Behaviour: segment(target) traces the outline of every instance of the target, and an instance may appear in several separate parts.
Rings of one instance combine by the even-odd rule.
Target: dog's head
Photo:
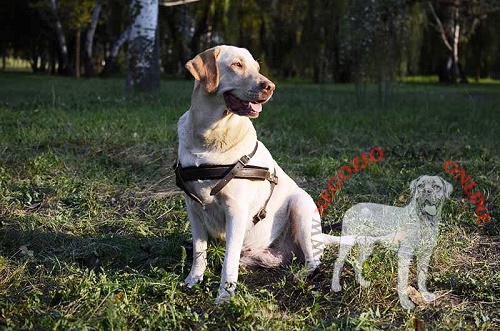
[[[412,181],[410,187],[414,201],[415,201],[418,211],[424,215],[431,217],[438,215],[441,211],[444,201],[449,198],[453,189],[452,185],[438,176],[428,176],[424,175]]]
[[[227,110],[241,116],[246,116],[254,118],[258,116],[262,109],[262,104],[268,101],[271,97],[275,88],[274,83],[260,73],[260,66],[254,59],[248,50],[232,46],[217,46],[201,53],[186,63],[186,67],[193,76],[203,86],[206,93],[210,95],[218,95],[223,97]]]

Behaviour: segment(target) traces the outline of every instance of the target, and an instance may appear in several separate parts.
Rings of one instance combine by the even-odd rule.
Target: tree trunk
[[[58,57],[56,47],[53,47],[56,45],[49,47],[50,53],[50,69],[49,71],[51,75],[56,75],[57,71],[56,72],[57,63],[57,59]]]
[[[79,25],[76,32],[76,37],[75,45],[76,43],[75,50],[75,77],[78,78],[80,77],[80,63],[81,43],[81,25]]]
[[[36,74],[38,71],[38,55],[37,48],[35,47],[33,47],[31,53],[31,58],[30,65],[33,72],[34,73]]]
[[[124,43],[128,40],[130,32],[130,26],[126,28],[114,42],[111,49],[109,54],[105,61],[105,65],[103,69],[100,74],[100,77],[105,78],[109,76],[113,70],[114,66],[120,50]]]
[[[92,61],[93,42],[95,33],[99,19],[100,12],[102,7],[100,0],[96,0],[96,1],[92,15],[92,18],[87,31],[85,40],[84,63],[85,77],[93,77],[95,73]]]
[[[451,62],[450,75],[452,83],[456,83],[459,75],[458,63],[459,59],[459,51],[458,47],[459,47],[460,26],[458,22],[458,8],[456,8],[453,17],[454,21],[453,28],[453,38],[451,54]]]
[[[158,0],[132,0],[132,10],[138,9],[138,14],[131,26],[128,48],[128,64],[126,84],[128,89],[135,89],[143,91],[150,91],[159,89],[160,85],[159,39],[158,36],[159,32],[158,27]]]
[[[59,44],[60,52],[60,59],[61,57],[59,72],[71,75],[72,71],[68,64],[69,63],[68,52],[65,34],[60,20],[59,21],[57,0],[50,0],[50,5],[54,21],[55,28]]]
[[[440,81],[451,83],[456,83],[460,76],[460,83],[469,83],[459,61],[459,51],[460,31],[459,12],[459,8],[455,7],[453,10],[453,27],[451,32],[452,36],[450,37],[451,41],[449,40],[445,29],[441,21],[437,15],[431,3],[428,1],[428,5],[433,16],[437,23],[438,31],[445,46],[449,52],[449,57],[444,70],[440,76]]]

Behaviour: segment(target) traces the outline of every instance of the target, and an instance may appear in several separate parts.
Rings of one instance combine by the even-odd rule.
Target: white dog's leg
[[[417,257],[417,262],[418,284],[419,290],[425,302],[429,302],[433,301],[437,298],[434,294],[429,292],[426,287],[426,280],[428,269],[430,259],[432,251],[432,247],[431,249],[424,249]]]
[[[218,304],[223,303],[228,301],[235,291],[238,278],[238,274],[239,262],[243,244],[244,238],[246,232],[248,219],[247,220],[248,210],[245,208],[232,205],[226,216],[226,247],[225,254],[221,276],[221,282],[218,290],[218,294],[215,303]]]
[[[408,296],[407,290],[408,284],[408,279],[409,269],[413,254],[413,250],[408,247],[401,246],[398,252],[398,283],[397,287],[399,299],[402,306],[407,309],[413,309],[415,306]]]
[[[303,254],[306,266],[297,276],[302,277],[309,275],[320,265],[320,260],[325,247],[321,224],[320,216],[315,204],[311,197],[305,191],[300,190],[291,197],[290,204],[290,220],[293,231],[294,238],[298,243]]]
[[[340,283],[340,275],[344,265],[344,263],[352,248],[355,242],[352,236],[341,236],[341,243],[339,249],[338,256],[334,265],[334,267],[331,285],[331,291],[338,292],[342,290]],[[346,237],[350,237],[347,240]]]
[[[203,280],[203,275],[206,269],[207,265],[207,245],[208,235],[207,231],[205,227],[191,211],[190,212],[191,208],[187,208],[188,215],[192,231],[193,243],[193,260],[191,269],[189,274],[185,280],[184,283],[190,288]]]
[[[366,260],[371,254],[374,246],[374,242],[370,242],[366,243],[360,244],[360,251],[357,259],[355,263],[354,264],[354,268],[356,276],[356,278],[361,287],[367,287],[370,285],[370,281],[367,281],[363,276],[363,265]]]

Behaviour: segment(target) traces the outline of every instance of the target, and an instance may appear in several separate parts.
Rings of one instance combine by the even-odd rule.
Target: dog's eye
[[[433,185],[433,188],[436,190],[441,190],[442,188],[438,185]]]
[[[232,63],[232,66],[235,67],[242,68],[243,66],[243,64],[239,61]]]

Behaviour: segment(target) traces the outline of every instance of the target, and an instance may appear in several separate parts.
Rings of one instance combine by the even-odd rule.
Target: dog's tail
[[[285,262],[286,258],[276,250],[266,249],[253,248],[244,250],[240,258],[240,264],[245,267],[253,267],[274,268],[280,266]]]
[[[323,242],[326,244],[324,245],[340,244],[340,242],[341,236],[334,236],[324,233],[323,234]],[[342,223],[338,223],[334,224],[330,224],[325,226],[323,226],[323,232],[330,232],[335,230],[337,231],[342,228]]]
[[[341,240],[341,236],[334,236],[327,234],[323,233],[323,241],[325,245],[340,244]]]

